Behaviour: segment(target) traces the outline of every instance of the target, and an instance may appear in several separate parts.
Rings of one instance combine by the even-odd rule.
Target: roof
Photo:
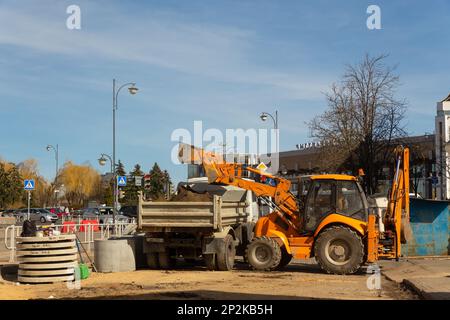
[[[450,94],[443,100],[442,101],[442,102],[446,101],[450,101]]]
[[[323,174],[321,175],[315,175],[311,176],[311,179],[314,180],[341,180],[352,181],[356,181],[356,177],[348,175],[340,174]]]

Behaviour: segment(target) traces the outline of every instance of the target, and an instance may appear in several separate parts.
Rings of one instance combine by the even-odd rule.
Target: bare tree
[[[393,73],[394,69],[385,65],[384,61],[387,56],[383,55],[372,57],[366,55],[361,63],[354,65],[348,65],[340,82],[331,86],[331,92],[326,94],[328,109],[322,114],[314,118],[309,124],[312,138],[321,142],[323,155],[322,167],[330,171],[349,170],[355,172],[359,168],[363,168],[366,176],[364,180],[365,188],[368,193],[375,193],[379,178],[382,174],[382,169],[391,153],[393,145],[393,139],[404,136],[405,132],[402,126],[406,105],[405,101],[395,99],[395,92],[399,84],[399,77]]]

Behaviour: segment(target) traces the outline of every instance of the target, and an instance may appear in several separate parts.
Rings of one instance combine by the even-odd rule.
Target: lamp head
[[[135,86],[134,82],[128,89],[130,94],[135,95],[138,91],[139,89]]]
[[[47,145],[46,150],[49,151],[51,150],[51,145]]]
[[[260,117],[262,121],[266,121],[268,117],[266,113],[264,112],[262,113],[261,113]]]
[[[103,155],[102,157],[98,159],[99,164],[102,166],[104,166],[106,164],[107,160]]]

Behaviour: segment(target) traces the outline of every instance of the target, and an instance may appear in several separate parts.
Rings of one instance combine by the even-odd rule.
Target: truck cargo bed
[[[140,199],[138,210],[138,229],[144,232],[167,231],[165,232],[175,231],[181,231],[186,228],[189,229],[196,228],[207,229],[211,231],[219,231],[224,227],[238,224],[243,222],[247,222],[246,202],[228,202],[222,201],[222,197],[214,195],[213,201],[207,202],[147,202]]]

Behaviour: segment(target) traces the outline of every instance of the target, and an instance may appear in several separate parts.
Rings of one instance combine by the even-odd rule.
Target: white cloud
[[[127,61],[165,68],[185,73],[207,77],[215,80],[276,87],[280,95],[295,99],[302,98],[322,98],[321,92],[327,87],[328,83],[323,81],[329,77],[314,77],[310,74],[282,72],[252,63],[252,55],[257,54],[253,48],[254,32],[225,26],[199,24],[184,21],[175,15],[153,13],[144,19],[135,19],[130,16],[124,16],[118,11],[105,15],[100,15],[95,25],[91,24],[79,31],[67,30],[61,15],[55,16],[46,12],[43,6],[34,12],[24,12],[5,5],[0,9],[0,45],[8,45],[50,53],[71,56],[83,59],[98,59],[122,62]],[[89,11],[97,11],[99,15],[102,8],[89,4]]]

